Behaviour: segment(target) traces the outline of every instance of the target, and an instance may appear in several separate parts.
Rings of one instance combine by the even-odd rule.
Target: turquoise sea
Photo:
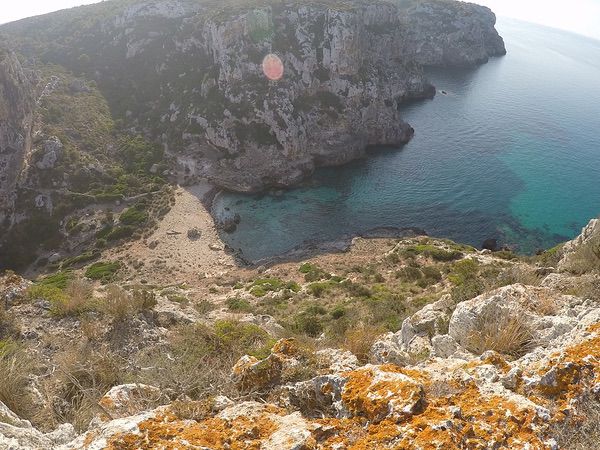
[[[494,238],[522,253],[531,253],[575,236],[590,218],[600,215],[600,42],[570,33],[512,20],[499,20],[497,28],[505,40],[508,54],[474,70],[434,70],[428,75],[439,91],[434,100],[416,103],[404,108],[404,119],[415,128],[415,138],[401,149],[382,149],[367,159],[342,167],[319,170],[306,186],[274,195],[220,194],[213,207],[217,210],[227,207],[240,214],[242,221],[236,232],[223,235],[224,240],[253,261],[277,255],[311,241],[327,241],[379,227],[414,227],[426,230],[429,235],[443,237],[478,246],[487,238]]]

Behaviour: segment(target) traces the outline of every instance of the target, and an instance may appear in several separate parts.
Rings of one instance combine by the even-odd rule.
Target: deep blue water
[[[307,241],[332,239],[382,226],[423,228],[429,234],[479,246],[485,239],[493,237],[523,253],[549,247],[576,235],[589,219],[600,214],[600,42],[565,32],[510,20],[499,20],[498,28],[506,43],[508,54],[474,70],[435,70],[429,76],[438,89],[437,98],[405,107],[404,119],[416,129],[415,138],[401,149],[391,149],[374,154],[371,158],[342,167],[319,170],[307,186],[276,195],[249,196],[236,194],[222,194],[215,199],[216,211],[227,206],[241,215],[242,221],[237,232],[222,237],[234,248],[241,248],[246,257],[254,260],[281,254]]]

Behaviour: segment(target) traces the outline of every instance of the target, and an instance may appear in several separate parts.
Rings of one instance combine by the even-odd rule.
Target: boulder
[[[360,366],[359,362],[356,356],[350,352],[337,349],[328,348],[317,351],[316,354],[317,362],[319,369],[326,373],[332,373],[334,374],[354,370]]]
[[[582,273],[590,271],[590,267],[597,270],[600,269],[600,219],[593,219],[583,228],[581,234],[574,239],[565,243],[561,249],[562,255],[561,259],[558,264],[558,269],[563,272],[569,272]]]
[[[320,417],[323,415],[332,416],[337,418],[348,417],[349,413],[344,406],[342,400],[342,391],[347,380],[345,376],[338,374],[330,375],[319,376],[307,381],[289,384],[282,386],[279,391],[279,402],[281,406],[288,408],[294,408],[299,410],[307,417]]]
[[[37,161],[36,165],[38,169],[43,170],[52,169],[62,154],[63,148],[64,148],[62,142],[56,137],[52,137],[43,142],[43,153],[41,159]]]
[[[237,388],[242,392],[247,393],[267,390],[284,380],[287,375],[299,370],[303,367],[304,357],[301,353],[297,343],[294,339],[281,339],[274,345],[270,355],[266,359],[260,360],[253,356],[247,355],[242,356],[234,366],[232,370],[231,376]]]
[[[102,422],[134,415],[162,404],[168,403],[169,399],[159,388],[152,386],[141,384],[125,384],[112,387],[100,400],[98,403],[103,412],[94,419],[97,422]]]
[[[523,334],[522,338],[525,340],[524,334],[530,334],[529,345],[546,345],[553,339],[566,333],[576,325],[577,321],[570,306],[575,301],[574,297],[561,295],[553,291],[543,288],[515,284],[500,288],[459,304],[451,316],[448,334],[460,345],[469,350],[474,350],[477,346],[476,339],[485,330],[500,334],[511,326],[513,331]]]
[[[385,364],[389,363],[398,365],[399,366],[404,366],[410,364],[411,359],[410,355],[404,350],[403,351],[399,333],[395,333],[389,332],[379,338],[372,346],[370,350],[370,361],[374,364]]]
[[[29,421],[21,419],[9,409],[4,403],[0,402],[0,449],[13,450],[24,450],[53,449],[74,439],[76,435],[74,428],[71,424],[62,424],[55,430],[49,433],[43,433],[33,427]]]

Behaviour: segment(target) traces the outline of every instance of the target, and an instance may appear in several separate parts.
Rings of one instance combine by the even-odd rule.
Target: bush
[[[493,350],[499,353],[515,357],[519,357],[530,351],[533,345],[533,333],[527,321],[526,317],[513,314],[514,315],[486,316],[480,317],[477,323],[476,330],[468,338],[465,347],[470,351],[477,354],[481,354],[489,350]]]
[[[55,298],[51,302],[51,313],[56,316],[61,317],[72,316],[76,316],[89,309],[93,291],[92,285],[84,280],[71,280],[63,296]]]
[[[323,279],[327,279],[331,278],[331,274],[328,273],[319,267],[313,264],[309,263],[305,263],[300,266],[299,271],[305,275],[305,281],[310,282],[318,281]]]
[[[141,225],[145,223],[148,219],[148,214],[145,210],[143,205],[137,205],[127,209],[120,215],[119,220],[122,224],[129,225]]]
[[[226,300],[226,303],[229,310],[239,312],[250,312],[252,309],[251,303],[246,300],[238,297],[234,297]]]
[[[329,280],[328,281],[318,282],[311,283],[307,288],[308,292],[316,297],[320,297],[338,285],[339,284],[333,281]]]
[[[250,293],[256,297],[263,297],[268,292],[277,292],[281,290],[286,289],[290,290],[293,292],[300,292],[300,286],[296,283],[292,281],[288,282],[284,282],[277,278],[266,278],[264,279],[258,279],[253,282],[249,288]]]
[[[422,278],[423,274],[421,270],[417,267],[410,266],[406,266],[398,270],[395,274],[396,278],[402,279],[404,281],[413,282],[418,280]]]
[[[436,260],[434,261],[446,262],[453,261],[461,258],[464,256],[462,252],[454,249],[447,250],[437,247],[433,245],[425,244],[412,246],[407,248],[403,251],[406,256],[422,255],[429,258]]]
[[[131,293],[116,285],[109,285],[106,290],[106,296],[98,305],[100,311],[109,316],[116,322],[123,322],[143,311],[153,308],[157,303],[154,295],[151,291],[145,290],[135,290]]]
[[[73,277],[73,273],[69,271],[60,271],[50,275],[37,280],[36,283],[37,285],[49,287],[55,287],[61,289],[65,289],[68,283]]]
[[[26,296],[30,300],[36,300],[41,299],[49,301],[51,303],[66,301],[66,294],[63,289],[57,287],[51,286],[46,286],[42,284],[34,284],[28,288]]]
[[[132,236],[136,232],[136,228],[130,225],[118,226],[120,227],[111,228],[106,235],[106,241],[113,241],[128,238]],[[104,236],[97,236],[100,237],[104,237]]]
[[[99,262],[92,265],[88,267],[85,273],[85,277],[89,278],[93,280],[99,280],[104,283],[111,281],[114,277],[116,273],[121,267],[121,263],[117,261],[113,262]]]

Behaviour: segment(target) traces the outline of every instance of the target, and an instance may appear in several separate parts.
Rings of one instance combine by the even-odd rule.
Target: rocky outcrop
[[[33,122],[33,111],[34,105],[33,90],[29,80],[15,54],[0,47],[0,230],[3,225],[9,225],[12,221],[11,216],[14,208],[15,192],[16,185],[31,147],[31,137]]]
[[[48,58],[94,77],[122,120],[158,139],[174,158],[182,183],[206,177],[219,186],[238,191],[257,191],[269,186],[291,186],[320,166],[341,164],[365,155],[370,145],[401,145],[410,139],[414,130],[402,120],[398,107],[405,101],[434,96],[435,90],[423,75],[423,65],[474,65],[505,52],[503,42],[494,28],[495,17],[489,9],[475,5],[449,1],[399,2],[352,0],[344,3],[262,2],[254,6],[227,5],[222,9],[190,0],[154,0],[150,2],[125,2],[111,5],[110,13],[100,4],[35,19],[35,26],[25,21],[1,27],[18,44],[23,38],[38,39],[29,29],[53,29],[48,39],[58,42],[63,49],[44,53]],[[263,58],[274,53],[282,64],[283,76],[277,81],[270,81],[263,72]],[[81,29],[82,16],[107,17]],[[77,32],[77,48],[72,48],[71,34]],[[40,41],[38,52],[43,52],[46,43]],[[30,45],[22,51],[36,52]]]
[[[558,269],[565,272],[572,272],[580,274],[587,272],[596,272],[600,271],[600,219],[593,219],[583,228],[581,234],[572,240],[565,243],[560,250],[562,254],[562,256],[558,264]]]
[[[229,399],[222,409],[208,408],[205,418],[185,419],[174,406],[163,406],[154,410],[101,424],[62,448],[159,448],[171,446],[187,446],[195,448],[226,448],[234,442],[244,448],[286,449],[307,448],[442,448],[446,449],[473,448],[521,448],[542,449],[559,448],[554,437],[556,425],[566,417],[576,417],[585,396],[597,395],[600,340],[600,316],[597,308],[582,315],[579,323],[568,332],[556,337],[545,351],[539,349],[513,361],[491,350],[471,360],[435,358],[422,365],[403,368],[393,365],[368,365],[349,371],[320,375],[308,381],[286,383],[268,403],[245,401],[232,405]],[[281,341],[276,345],[287,347],[291,341]]]
[[[62,425],[51,433],[43,433],[33,427],[29,421],[22,420],[0,401],[0,449],[9,449],[28,450],[57,448],[60,445],[68,443],[75,438],[76,434],[72,425],[68,424]]]
[[[503,40],[494,29],[496,18],[494,14],[489,8],[473,4],[463,3],[457,3],[449,7],[447,2],[440,1],[428,2],[408,2],[400,2],[400,8],[412,22],[408,29],[406,44],[409,48],[416,48],[415,57],[420,64],[431,66],[447,65],[452,66],[458,65],[471,66],[487,62],[490,56],[497,56],[507,54]]]

